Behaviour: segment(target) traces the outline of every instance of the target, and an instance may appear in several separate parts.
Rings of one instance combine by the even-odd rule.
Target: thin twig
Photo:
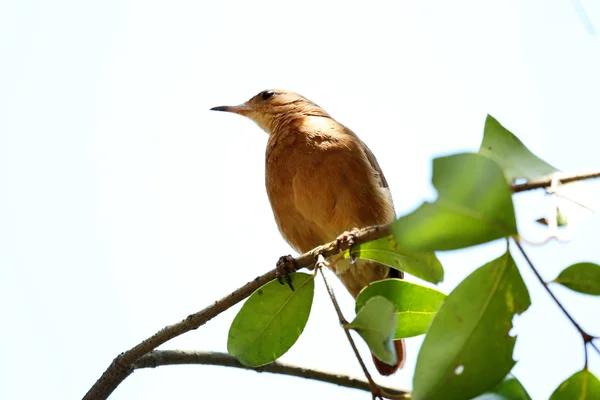
[[[593,340],[589,342],[589,346],[590,345],[595,349],[599,356],[600,354],[600,349],[596,344],[594,341],[595,340]],[[599,338],[594,338],[597,339]]]
[[[323,266],[325,261],[322,255],[318,255],[319,259],[316,266],[321,274],[327,290],[334,307],[339,319],[339,321],[343,328],[347,338],[360,365],[370,385],[373,398],[382,398],[381,391],[379,387],[372,378],[359,352],[347,326],[348,324],[347,320],[345,319],[337,301],[336,297],[323,272]]]
[[[299,377],[338,385],[339,386],[371,392],[371,389],[368,381],[346,375],[334,373],[296,366],[276,361],[260,367],[254,368],[243,365],[234,357],[226,353],[193,351],[171,350],[155,350],[146,354],[137,361],[134,365],[134,369],[153,368],[160,366],[175,365],[180,365],[184,364],[189,365],[212,365],[237,368],[260,372],[264,372]],[[403,396],[409,394],[406,391],[390,387],[384,387],[385,391],[397,396]]]
[[[591,342],[593,347],[595,347],[595,343],[592,343],[593,338],[593,336],[589,335],[575,320],[565,308],[560,301],[554,294],[533,264],[532,262],[526,253],[518,239],[514,239],[515,244],[519,249],[521,253],[539,281],[548,293],[564,314],[570,321],[580,334],[584,344],[585,366],[587,368],[588,360],[588,350],[587,346]]]
[[[533,179],[521,184],[514,184],[511,189],[513,193],[517,193],[532,190],[546,188],[551,186],[553,178],[558,174],[553,174],[549,176],[536,179]],[[559,181],[564,184],[572,182],[590,179],[600,178],[600,171],[593,171],[589,172],[574,174],[565,174],[561,173],[557,176]]]

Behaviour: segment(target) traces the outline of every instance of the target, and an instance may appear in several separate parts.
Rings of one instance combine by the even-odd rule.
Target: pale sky
[[[479,148],[486,113],[492,114],[540,157],[566,172],[597,169],[600,140],[600,0],[460,1],[301,1],[51,1],[3,0],[0,5],[0,305],[3,315],[0,399],[80,399],[115,357],[168,324],[179,321],[273,267],[279,256],[293,252],[277,232],[264,187],[264,150],[267,137],[254,123],[241,117],[208,111],[211,106],[241,103],[263,89],[278,87],[296,91],[316,102],[359,135],[375,153],[389,181],[398,214],[404,214],[435,194],[430,184],[431,160],[436,156]],[[119,387],[110,399],[150,399],[247,398],[251,399],[370,398],[362,392],[304,380],[216,367],[186,366],[137,371]],[[531,294],[533,306],[517,320],[516,373],[534,399],[546,399],[561,381],[583,367],[583,353],[579,336],[545,294],[519,256],[515,255]],[[281,361],[362,376],[319,280],[312,312],[304,334]],[[576,227],[571,244],[552,243],[529,252],[548,281],[573,262],[600,262],[597,242],[600,220],[597,216]],[[438,289],[447,293],[472,270],[502,253],[502,242],[439,255],[447,274]],[[168,343],[165,348],[226,351],[227,331],[239,305],[198,329]],[[600,334],[600,299],[552,287],[589,333]],[[537,240],[545,233],[531,222],[548,208],[540,193],[518,195],[517,210],[521,232]],[[410,389],[420,338],[408,339],[408,361],[404,370],[379,382]],[[353,315],[352,299],[337,281],[334,286],[348,319]],[[591,354],[591,370],[600,376],[600,355]]]

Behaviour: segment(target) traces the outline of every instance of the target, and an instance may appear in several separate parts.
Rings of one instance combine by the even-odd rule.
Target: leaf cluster
[[[511,254],[509,240],[520,243],[511,187],[514,182],[534,179],[557,173],[556,169],[536,156],[515,136],[492,117],[488,115],[480,148],[477,153],[462,153],[434,159],[432,182],[437,191],[436,201],[425,202],[414,211],[401,217],[390,225],[391,236],[355,246],[342,256],[373,260],[412,275],[431,284],[443,281],[444,270],[435,252],[465,248],[500,239],[507,240],[507,252],[476,269],[447,296],[427,285],[392,279],[374,282],[363,290],[356,299],[355,318],[344,328],[356,330],[376,357],[390,364],[397,361],[393,341],[425,334],[414,373],[412,399],[529,399],[527,392],[510,372],[514,365],[513,352],[517,337],[511,334],[513,317],[528,310],[531,303],[528,289]],[[308,321],[314,295],[314,274],[293,273],[291,277],[295,292],[273,280],[257,290],[244,305],[230,327],[227,350],[245,365],[260,366],[277,359],[295,343]],[[584,294],[600,296],[600,266],[586,261],[564,269],[552,282]],[[586,366],[557,387],[551,399],[600,399],[600,382]],[[548,226],[563,226],[570,217],[557,208]],[[572,199],[576,205],[585,199]],[[567,185],[576,188],[579,182]],[[552,195],[563,188],[557,187]]]

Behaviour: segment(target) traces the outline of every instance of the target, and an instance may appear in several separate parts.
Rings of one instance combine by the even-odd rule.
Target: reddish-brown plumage
[[[390,223],[395,217],[394,208],[387,183],[374,155],[355,133],[332,118],[320,107],[298,94],[282,90],[263,91],[240,106],[227,107],[215,107],[216,110],[233,112],[246,116],[254,121],[269,134],[266,152],[266,187],[276,221],[282,235],[293,248],[302,253],[324,243],[334,240],[343,232],[353,228]],[[356,297],[362,288],[376,280],[384,279],[390,276],[390,268],[378,263],[360,259],[352,265],[348,259],[330,260],[332,268],[352,295]],[[395,342],[398,355],[398,364],[392,367],[374,358],[377,369],[383,375],[391,375],[404,363],[405,354],[403,341],[399,340]]]

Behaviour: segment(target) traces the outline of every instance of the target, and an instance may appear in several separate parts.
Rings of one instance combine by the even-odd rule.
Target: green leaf
[[[492,158],[499,164],[512,181],[519,179],[533,179],[551,175],[560,171],[535,155],[514,135],[500,124],[496,119],[488,115],[485,124],[483,141],[478,152]],[[555,190],[559,194],[557,211],[558,226],[567,226],[567,219],[570,224],[588,217],[593,213],[600,202],[600,196],[599,191],[582,182],[576,182],[562,185]],[[542,218],[537,221],[547,225],[547,218]]]
[[[228,352],[243,364],[249,366],[261,366],[277,359],[291,348],[302,332],[307,322],[310,313],[314,292],[314,278],[313,274],[294,273],[290,274],[294,291],[290,290],[289,286],[280,284],[277,280],[273,280],[255,291],[245,303],[233,321],[229,331],[228,340]]]
[[[509,376],[494,388],[486,393],[475,398],[472,400],[531,400],[531,399],[527,392],[519,381],[514,377],[509,375]]]
[[[347,327],[355,330],[365,341],[374,355],[382,361],[390,365],[394,365],[397,361],[397,356],[394,344],[394,334],[397,324],[397,319],[393,304],[383,297],[378,296],[370,299],[360,310],[353,321]]]
[[[596,264],[586,262],[582,262],[570,266],[561,272],[553,282],[558,283],[572,290],[582,293],[593,295],[600,295],[600,266]]]
[[[438,197],[434,203],[424,203],[416,210],[393,223],[391,229],[401,248],[417,251],[451,250],[470,246],[517,234],[517,230],[511,190],[501,169],[494,161],[487,157],[477,154],[465,153],[435,159],[433,165],[433,184],[438,191]]]
[[[352,256],[365,259],[376,261],[412,275],[432,283],[436,284],[442,281],[444,276],[444,270],[436,255],[432,252],[417,252],[405,250],[400,247],[393,236],[383,238],[352,247]],[[344,257],[349,259],[350,253],[346,250]]]
[[[505,171],[511,180],[521,179],[532,179],[542,177],[559,171],[535,155],[513,134],[505,128],[492,116],[488,115],[485,123],[484,136],[478,153],[488,156],[496,161]]]
[[[528,291],[509,252],[499,258],[490,262],[474,271],[450,293],[433,319],[418,356],[413,383],[413,399],[469,399],[494,387],[506,376],[515,364],[512,354],[516,338],[509,335],[513,316],[526,310],[530,304]]]
[[[379,296],[383,297],[390,301],[394,306],[397,317],[397,325],[394,337],[396,339],[412,337],[426,333],[430,323],[433,317],[446,297],[446,295],[433,289],[399,279],[387,279],[371,283],[361,291],[356,300],[356,312],[358,313],[365,304],[372,298]]]
[[[593,400],[600,399],[600,380],[588,370],[585,369],[574,374],[561,384],[553,393],[550,398],[550,400]]]
[[[529,395],[523,386],[518,379],[513,376],[509,376],[493,389],[490,392],[495,393],[501,395],[504,399],[509,400],[531,400]]]

